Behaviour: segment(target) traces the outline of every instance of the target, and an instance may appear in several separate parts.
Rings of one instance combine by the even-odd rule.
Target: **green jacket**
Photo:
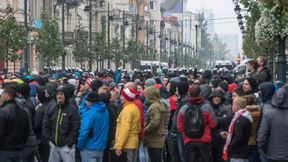
[[[153,86],[152,86],[145,89],[145,96],[147,100],[147,104],[148,108],[146,116],[146,118],[144,126],[144,138],[143,142],[145,147],[152,148],[164,148],[165,140],[165,124],[166,122],[165,117],[166,109],[163,103],[161,103],[160,98],[160,93],[159,89],[158,89]]]

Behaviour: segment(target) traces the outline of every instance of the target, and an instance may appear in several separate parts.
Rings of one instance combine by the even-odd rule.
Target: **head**
[[[240,110],[245,108],[247,104],[247,102],[245,98],[241,97],[236,97],[233,101],[232,110],[234,113]]]
[[[247,106],[252,105],[257,105],[256,99],[255,99],[254,95],[250,94],[251,95],[246,95],[242,97],[245,99],[246,99],[247,105]]]
[[[232,92],[232,100],[233,100],[238,97],[244,96],[244,93],[242,87],[239,87],[235,88]]]
[[[96,79],[97,80],[93,80],[91,83],[90,88],[91,88],[93,92],[97,92],[98,91],[100,87],[102,87],[104,83],[103,82],[102,80]]]
[[[259,56],[257,59],[258,66],[260,67],[264,67],[266,65],[267,61],[266,57],[262,56]]]
[[[88,106],[92,105],[94,103],[99,102],[100,98],[99,100],[99,96],[97,92],[93,92],[91,93],[87,96],[85,101],[85,105]]]
[[[103,86],[99,88],[98,92],[99,96],[99,100],[106,104],[107,105],[109,105],[110,104],[111,94],[108,87],[107,86]],[[95,90],[94,92],[96,92]]]
[[[145,88],[144,93],[145,97],[147,101],[148,105],[155,101],[159,101],[160,99],[160,89],[153,87],[150,86],[150,87]]]
[[[15,99],[17,95],[17,91],[15,86],[9,85],[7,86],[5,86],[2,93],[0,100],[0,103],[4,103],[8,101],[13,100]]]
[[[248,73],[249,72],[251,72],[257,70],[258,66],[258,64],[256,60],[252,60],[248,61],[246,65]]]
[[[85,81],[87,80],[82,80],[84,79],[80,80],[79,91],[83,93],[84,93],[89,90],[90,87],[88,82]]]
[[[243,86],[242,86],[244,93],[248,94],[251,93],[256,93],[258,90],[258,85],[255,79],[253,78],[246,78],[243,83]]]
[[[169,78],[168,77],[164,77],[162,83],[163,86],[167,86],[168,81],[169,83]]]
[[[186,95],[187,95],[189,87],[188,82],[186,81],[180,81],[178,84],[177,88],[178,94],[182,97]]]
[[[61,85],[57,87],[56,94],[56,100],[57,104],[63,104],[67,103],[68,99],[67,96],[66,87],[62,85]]]
[[[150,78],[146,80],[145,83],[144,88],[151,86],[154,86],[156,84],[156,80],[154,78]]]
[[[223,95],[224,95],[222,91],[220,89],[217,89],[213,90],[209,98],[210,102],[214,105],[220,105],[223,101],[224,100]]]
[[[137,87],[135,83],[133,82],[128,82],[126,83],[124,88],[131,88],[135,90],[136,91],[137,91]]]
[[[199,97],[201,93],[201,90],[199,85],[192,85],[189,89],[188,93],[189,91],[189,96],[192,97]]]
[[[124,88],[122,91],[120,99],[121,99],[121,103],[124,104],[128,102],[134,102],[132,101],[136,98],[137,94],[137,91],[131,88]]]

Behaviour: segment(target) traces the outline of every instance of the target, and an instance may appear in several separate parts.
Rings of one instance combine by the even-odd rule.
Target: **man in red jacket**
[[[210,104],[203,102],[205,101],[204,97],[200,95],[201,90],[199,86],[198,85],[194,85],[189,89],[189,93],[190,97],[188,103],[181,107],[177,120],[177,127],[178,131],[182,134],[184,140],[185,148],[185,154],[186,162],[195,162],[199,156],[202,160],[202,162],[209,162],[213,159],[211,159],[211,154],[210,145],[212,137],[211,136],[211,129],[216,127],[217,122],[215,116],[213,109]],[[201,137],[197,138],[191,138],[186,135],[184,131],[183,122],[184,124],[183,117],[186,111],[189,107],[191,105],[200,106],[200,109],[202,112],[204,124],[204,132]]]

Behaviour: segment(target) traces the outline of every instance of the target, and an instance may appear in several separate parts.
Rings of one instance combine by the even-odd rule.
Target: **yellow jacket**
[[[140,119],[140,113],[138,108],[135,104],[131,102],[128,102],[123,105],[123,108],[117,119],[116,131],[115,138],[115,143],[114,148],[117,149],[136,149],[138,146],[138,137],[140,130],[141,126]]]

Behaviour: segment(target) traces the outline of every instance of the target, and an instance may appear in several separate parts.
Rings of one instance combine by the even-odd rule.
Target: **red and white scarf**
[[[234,116],[231,122],[229,127],[228,136],[226,140],[226,142],[224,146],[222,158],[223,158],[223,160],[227,161],[228,159],[228,148],[232,139],[232,138],[234,131],[234,126],[237,119],[248,110],[244,109],[240,109],[242,110],[237,111]]]

